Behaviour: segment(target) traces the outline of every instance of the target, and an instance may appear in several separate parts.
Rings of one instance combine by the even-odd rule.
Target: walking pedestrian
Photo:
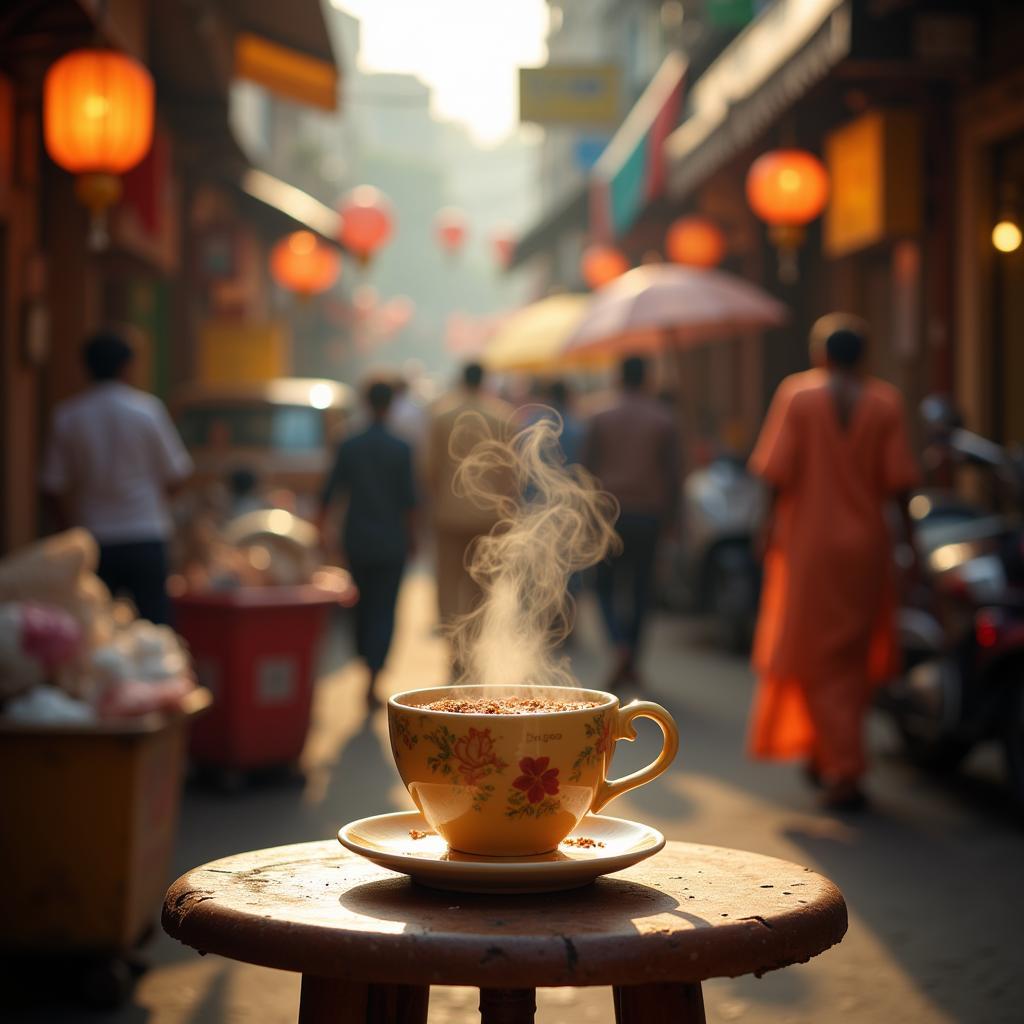
[[[567,382],[561,379],[557,379],[550,382],[545,392],[545,397],[550,406],[558,413],[562,421],[562,432],[558,443],[567,465],[578,464],[582,458],[584,441],[586,436],[586,428],[583,422],[575,413],[572,392]]]
[[[170,606],[166,589],[168,569],[167,546],[173,531],[168,499],[192,474],[193,464],[161,400],[126,383],[135,353],[126,337],[112,329],[92,335],[81,351],[92,384],[82,393],[57,406],[41,476],[42,488],[51,505],[58,526],[81,525],[94,535],[101,551],[97,573],[114,595],[129,595],[141,617],[162,625],[170,621]]]
[[[410,379],[401,375],[396,375],[392,383],[395,395],[390,409],[388,425],[391,432],[408,443],[413,450],[415,463],[417,451],[421,448],[427,429],[428,417],[426,408],[413,391]]]
[[[391,384],[377,380],[367,388],[365,398],[372,421],[367,429],[342,442],[322,493],[320,521],[322,531],[329,507],[335,499],[348,498],[342,536],[342,548],[360,596],[354,614],[357,651],[369,670],[367,703],[371,708],[380,702],[375,688],[388,654],[394,630],[395,610],[405,564],[415,550],[415,494],[411,447],[393,434],[386,425],[393,394]]]
[[[488,437],[504,437],[509,430],[513,411],[506,403],[484,393],[484,368],[478,363],[469,363],[463,370],[461,384],[450,394],[441,398],[432,411],[426,455],[426,477],[432,496],[437,559],[437,581],[439,616],[442,627],[448,626],[456,619],[472,610],[479,596],[479,589],[466,570],[467,550],[475,538],[490,531],[499,520],[496,510],[481,508],[471,499],[455,492],[453,483],[458,464],[478,440]],[[494,486],[512,491],[514,482],[495,479]],[[452,451],[452,441],[458,425],[457,450]]]
[[[902,398],[895,388],[866,374],[862,368],[868,333],[867,324],[854,317],[835,313],[816,322],[811,335],[812,354],[818,368],[789,377],[779,386],[749,465],[770,487],[770,511],[765,528],[765,580],[752,659],[759,676],[753,709],[749,749],[758,758],[805,757],[808,776],[823,783],[823,805],[832,809],[857,809],[866,803],[860,784],[866,768],[862,726],[873,686],[895,670],[893,558],[883,511],[887,501],[899,499],[906,515],[906,496],[919,477],[908,444]]]
[[[655,562],[660,535],[672,519],[678,500],[680,473],[676,428],[670,412],[646,390],[647,362],[636,355],[624,360],[621,367],[621,393],[617,404],[593,416],[584,445],[583,464],[595,475],[602,487],[619,501],[620,511],[616,526],[622,548],[597,567],[596,588],[602,614],[616,654],[608,689],[624,683],[643,690],[638,667],[643,631],[650,606]]]

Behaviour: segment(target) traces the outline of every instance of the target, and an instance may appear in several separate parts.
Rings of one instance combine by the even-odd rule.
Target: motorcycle
[[[688,475],[683,486],[680,536],[683,541],[673,560],[673,582],[676,602],[690,611],[712,616],[729,649],[739,652],[748,650],[752,638],[760,592],[760,567],[754,553],[754,540],[765,511],[764,487],[747,470],[744,461],[736,456],[723,454]]]
[[[949,408],[933,398],[923,402],[922,413],[932,435],[929,450],[957,464],[980,466],[995,477],[1012,502],[1009,514],[994,513],[940,492],[923,492],[912,499],[913,541],[923,582],[901,611],[899,624],[906,669],[904,676],[880,694],[880,704],[891,713],[913,759],[930,768],[952,769],[979,743],[995,740],[1003,745],[1009,787],[1016,800],[1024,807],[1024,533],[1016,515],[1024,495],[1024,463],[1019,455],[962,428]]]

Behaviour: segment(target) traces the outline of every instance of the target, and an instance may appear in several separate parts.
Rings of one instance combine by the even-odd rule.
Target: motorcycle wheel
[[[905,748],[911,759],[918,767],[930,772],[938,774],[953,772],[958,768],[973,746],[970,742],[946,738],[938,740],[926,740],[905,728],[903,724],[899,722],[899,729]]]
[[[923,658],[915,664],[890,688],[886,705],[892,714],[910,759],[920,768],[936,773],[947,773],[956,769],[972,748],[973,742],[956,735],[956,729],[960,720],[963,685],[957,667],[949,659]]]
[[[730,652],[742,654],[748,652],[752,645],[756,617],[757,597],[757,586],[754,572],[743,566],[738,565],[739,553],[732,553],[732,563],[719,556],[712,568],[709,588],[710,600],[710,609],[723,634],[725,645]]]
[[[1009,692],[1004,721],[1003,742],[1009,788],[1014,799],[1019,807],[1024,811],[1024,682],[1017,682]]]

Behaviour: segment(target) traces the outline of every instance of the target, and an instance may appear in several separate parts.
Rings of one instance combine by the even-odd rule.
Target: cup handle
[[[656,760],[644,768],[617,780],[602,779],[598,784],[590,810],[596,814],[612,800],[626,792],[650,781],[664,772],[670,765],[678,752],[679,742],[678,730],[672,717],[666,709],[654,702],[633,700],[628,706],[617,709],[614,736],[615,741],[622,739],[631,742],[636,739],[636,731],[632,724],[634,719],[640,717],[650,718],[658,724],[663,734],[663,746]]]

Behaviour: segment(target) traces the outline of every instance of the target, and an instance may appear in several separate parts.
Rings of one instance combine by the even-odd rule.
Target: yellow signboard
[[[825,142],[825,154],[831,182],[831,195],[824,222],[824,241],[827,254],[833,257],[843,256],[885,240],[916,234],[920,226],[921,145],[919,120],[912,112],[888,110],[867,113],[830,134]]]
[[[547,125],[558,124],[597,126],[613,126],[619,121],[621,86],[618,66],[608,64],[580,65],[520,68],[519,84],[520,120]]]
[[[261,382],[288,375],[290,370],[289,337],[286,328],[279,322],[251,322],[228,320],[209,320],[201,328],[198,358],[198,379],[204,383],[244,383]]]

